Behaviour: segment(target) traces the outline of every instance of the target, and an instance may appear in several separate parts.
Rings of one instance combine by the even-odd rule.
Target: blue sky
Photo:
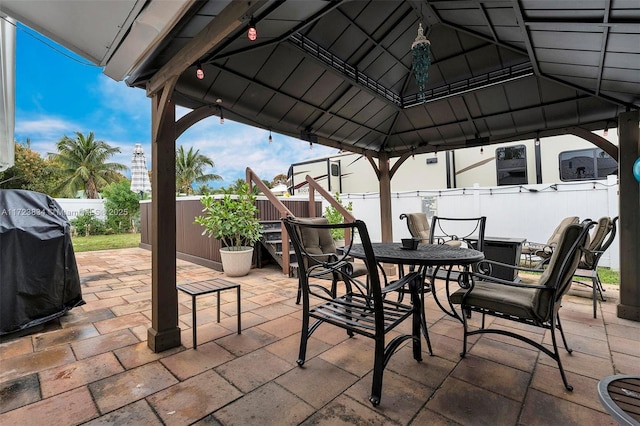
[[[143,90],[128,87],[124,82],[117,82],[102,74],[102,68],[93,65],[43,36],[19,24],[16,34],[16,99],[15,140],[23,144],[29,137],[32,149],[44,156],[55,151],[55,143],[65,135],[74,138],[76,130],[85,134],[93,131],[96,138],[121,149],[121,153],[112,160],[130,166],[132,151],[136,143],[142,143],[147,159],[147,166],[151,168],[151,148],[150,137],[151,105]],[[214,187],[225,186],[245,176],[245,167],[251,167],[262,179],[270,180],[279,173],[286,173],[290,164],[334,154],[337,150],[317,145],[310,150],[308,145],[296,139],[273,133],[273,144],[268,144],[268,131],[236,123],[226,119],[224,125],[219,124],[219,117],[210,117],[193,126],[178,139],[177,146],[194,147],[214,160],[215,167],[211,172],[221,175],[225,181],[212,183]],[[177,117],[185,114],[190,110],[177,108]],[[55,48],[48,46],[39,40],[44,41]]]

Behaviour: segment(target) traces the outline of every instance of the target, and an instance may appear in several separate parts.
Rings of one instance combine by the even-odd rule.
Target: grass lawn
[[[84,237],[78,236],[72,238],[75,253],[81,252],[111,249],[138,247],[141,239],[140,233],[127,233],[129,234],[100,235]]]

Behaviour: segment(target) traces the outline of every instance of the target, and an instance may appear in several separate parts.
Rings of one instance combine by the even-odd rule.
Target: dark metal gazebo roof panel
[[[564,133],[568,127],[578,126],[591,130],[604,127],[626,108],[638,108],[640,101],[640,5],[629,1],[412,1],[394,2],[372,1],[271,1],[256,2],[258,41],[248,41],[245,26],[233,32],[200,58],[206,74],[203,80],[195,79],[195,66],[187,68],[175,85],[176,99],[192,108],[207,104],[216,107],[219,98],[225,117],[285,134],[347,150],[370,150],[373,156],[384,150],[390,156],[501,142],[514,139]],[[128,80],[133,85],[144,86],[150,77],[222,12],[225,2],[198,2],[154,56]],[[411,46],[421,22],[431,43],[430,77],[422,100],[412,72]]]

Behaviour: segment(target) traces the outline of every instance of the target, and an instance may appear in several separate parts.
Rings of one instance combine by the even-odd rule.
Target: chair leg
[[[556,321],[558,322],[557,327],[559,329],[566,348],[569,353],[571,353],[571,351],[567,346],[566,340],[560,323],[559,317],[557,314],[554,316],[552,316],[551,325],[551,330],[554,353],[553,357],[556,361],[565,387],[568,391],[572,391],[573,387],[568,383],[562,364],[559,353],[557,343],[555,332],[556,328]]]
[[[465,357],[467,350],[468,325],[467,320],[468,316],[466,315],[462,315],[463,325],[463,347],[462,351],[460,355],[463,359]]]
[[[421,330],[424,329],[424,333],[428,348],[429,354],[433,356],[433,353],[427,326],[426,321],[426,313],[424,309],[424,294],[421,290],[417,290],[413,287],[411,289],[413,311],[412,322],[413,350],[414,359],[418,361],[422,361],[421,350]],[[409,283],[410,286],[422,286],[420,282],[414,281],[413,283]]]
[[[594,276],[592,276],[592,293],[593,313],[593,319],[597,318],[597,293],[599,289],[598,288],[597,278]]]
[[[381,399],[382,383],[383,379],[385,352],[385,348],[384,336],[376,336],[375,340],[374,357],[374,362],[372,386],[371,395],[369,399],[373,406],[378,406]]]
[[[559,314],[557,314],[556,317],[557,327],[560,331],[564,346],[568,353],[572,353],[572,349],[569,348],[568,345],[560,320]]]
[[[304,304],[306,305],[303,309],[302,328],[301,333],[301,337],[299,351],[299,356],[297,362],[298,366],[303,366],[305,362],[306,358],[306,352],[309,335],[309,321],[308,304],[306,303]]]
[[[299,280],[298,284],[297,293],[296,302],[295,302],[298,306],[300,303],[302,290],[301,288],[301,284]]]

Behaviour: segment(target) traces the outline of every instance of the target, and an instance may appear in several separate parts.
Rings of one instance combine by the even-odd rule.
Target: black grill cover
[[[0,335],[28,328],[51,320],[61,316],[69,310],[85,303],[82,298],[80,281],[70,234],[70,224],[63,210],[55,200],[45,194],[22,190],[0,190]]]

